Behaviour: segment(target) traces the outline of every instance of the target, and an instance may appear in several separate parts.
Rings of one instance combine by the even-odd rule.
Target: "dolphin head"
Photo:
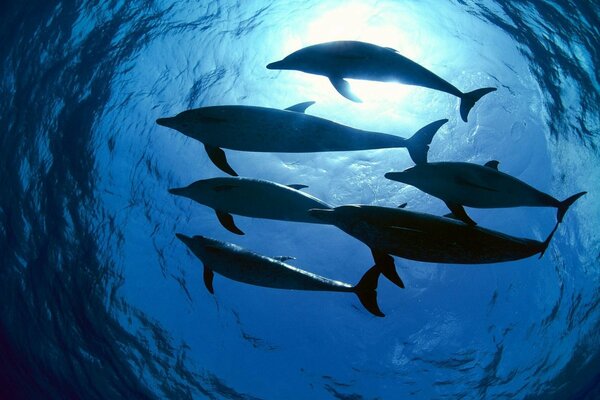
[[[160,118],[155,121],[159,125],[174,129],[189,136],[193,128],[193,123],[189,115],[184,112],[172,117]]]
[[[212,254],[215,252],[207,252],[207,248],[213,249],[219,249],[224,248],[226,244],[217,240],[206,237],[200,235],[196,235],[192,237],[190,237],[180,233],[176,233],[176,237],[181,241],[199,258],[203,261]]]
[[[241,193],[235,190],[238,186],[238,182],[237,178],[223,177],[225,178],[213,178],[196,181],[186,187],[168,189],[169,193],[179,196],[186,197],[199,203],[215,209],[220,209],[226,206],[232,198],[237,198]],[[242,201],[242,199],[237,200]]]
[[[416,183],[419,179],[418,174],[418,169],[416,166],[401,172],[389,172],[384,175],[385,178],[407,184],[412,184]]]
[[[309,46],[309,47],[301,49],[287,56],[279,61],[273,62],[267,65],[267,69],[274,70],[292,70],[305,71],[303,72],[322,74],[326,72],[322,69],[329,63],[328,58],[323,56],[322,52],[318,50],[315,46]]]

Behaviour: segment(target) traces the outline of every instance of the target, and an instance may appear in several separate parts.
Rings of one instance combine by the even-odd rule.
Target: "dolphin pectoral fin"
[[[286,186],[296,190],[300,190],[308,187],[307,185],[297,184],[290,184]]]
[[[354,102],[362,103],[362,100],[355,95],[352,91],[350,85],[347,81],[342,78],[338,77],[329,77],[330,82],[339,93],[346,98]]]
[[[295,260],[297,258],[290,256],[277,256],[272,258],[278,261],[283,262],[291,260]]]
[[[405,141],[405,145],[411,158],[415,164],[426,164],[429,146],[434,136],[442,125],[448,122],[448,119],[443,119],[432,122],[419,130],[410,138]]]
[[[445,203],[447,206],[452,212],[451,214],[455,217],[454,218],[464,222],[465,223],[474,226],[478,224],[468,216],[462,205],[456,203],[446,202]]]
[[[224,227],[231,232],[235,234],[242,235],[244,235],[244,232],[239,229],[235,224],[233,217],[229,214],[221,211],[215,210],[217,217],[219,221],[222,225]]]
[[[209,268],[205,266],[204,265],[203,278],[205,286],[210,293],[214,294],[213,282],[214,276],[214,271]]]
[[[403,282],[396,270],[394,260],[389,254],[378,251],[371,248],[372,255],[375,262],[375,265],[384,276],[399,287],[403,288],[405,287]]]
[[[495,160],[490,160],[483,165],[485,166],[494,169],[498,171],[498,169],[499,161]]]
[[[377,266],[373,266],[365,273],[359,282],[353,289],[362,305],[371,313],[376,316],[382,317],[386,316],[381,311],[377,302],[377,289],[379,276],[381,272]]]
[[[234,176],[239,176],[228,163],[226,156],[223,150],[217,147],[204,144],[205,149],[210,159],[219,169],[228,174]]]
[[[305,113],[306,109],[311,106],[315,104],[315,101],[307,101],[309,102],[305,102],[294,105],[287,108],[284,110],[302,113]]]

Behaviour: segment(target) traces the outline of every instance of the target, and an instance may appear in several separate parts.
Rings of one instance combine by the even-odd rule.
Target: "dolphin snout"
[[[398,181],[402,181],[403,172],[389,172],[385,174],[384,177],[388,179]]]
[[[266,68],[271,70],[284,69],[283,63],[283,59],[279,61],[273,62],[268,64],[266,67]]]
[[[180,233],[176,233],[176,237],[184,243],[184,244],[189,245],[191,244],[192,238]]]
[[[168,189],[168,191],[170,194],[177,195],[181,196],[185,194],[185,188],[172,188]]]
[[[158,118],[156,121],[157,124],[163,126],[168,127],[172,127],[174,118]]]

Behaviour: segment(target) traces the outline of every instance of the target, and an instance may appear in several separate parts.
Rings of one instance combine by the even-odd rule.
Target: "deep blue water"
[[[0,8],[0,183],[0,399],[208,398],[213,399],[489,399],[600,399],[600,270],[600,159],[600,75],[598,71],[600,8],[594,1],[275,1],[178,1],[43,2],[35,1],[4,3]],[[570,209],[543,258],[483,266],[429,264],[395,259],[407,287],[404,291],[381,279],[378,298],[386,318],[376,318],[364,311],[354,297],[332,293],[287,292],[244,285],[216,276],[214,297],[203,288],[201,263],[175,238],[174,233],[201,234],[232,242],[267,255],[293,255],[297,266],[354,284],[372,262],[367,247],[333,227],[236,217],[246,236],[237,237],[224,230],[208,208],[168,194],[167,189],[223,174],[210,163],[200,143],[155,124],[155,119],[204,105],[239,104],[283,108],[310,99],[318,102],[307,112],[358,128],[407,136],[433,119],[450,118],[431,144],[430,159],[477,162],[499,159],[500,169],[562,199],[583,189],[589,192]],[[347,153],[287,154],[227,152],[230,162],[244,176],[308,185],[307,192],[331,204],[363,203],[392,206],[407,202],[412,209],[437,214],[447,213],[442,202],[412,188],[382,178],[385,172],[405,169],[412,163],[404,150],[378,150]],[[457,99],[439,92],[394,84],[351,82],[363,104],[353,104],[337,94],[325,78],[296,72],[266,70],[265,65],[307,45],[338,39],[361,40],[392,47],[464,89],[495,85],[499,90],[479,101],[466,124],[459,119]],[[481,225],[519,236],[542,240],[554,226],[552,209],[468,210]]]

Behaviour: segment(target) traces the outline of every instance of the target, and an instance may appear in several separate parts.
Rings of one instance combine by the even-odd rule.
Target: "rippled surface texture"
[[[22,398],[373,399],[432,398],[598,398],[600,372],[599,301],[600,144],[599,9],[593,1],[301,1],[247,1],[9,2],[0,14],[0,178],[0,398]],[[175,238],[174,233],[201,234],[232,242],[267,255],[296,256],[295,266],[354,284],[372,263],[368,248],[333,227],[236,217],[245,237],[237,237],[224,230],[208,208],[168,194],[167,189],[223,174],[209,161],[200,143],[154,123],[156,119],[198,106],[236,104],[283,108],[309,99],[318,103],[307,112],[354,127],[406,136],[437,118],[451,119],[432,140],[430,160],[482,162],[500,160],[500,169],[562,199],[583,189],[589,192],[570,209],[544,257],[503,264],[468,266],[396,261],[407,287],[404,291],[380,281],[379,302],[387,318],[375,318],[363,310],[354,297],[335,293],[288,292],[244,285],[216,276],[214,297],[203,287],[201,263]],[[383,179],[384,173],[412,165],[404,149],[342,153],[290,154],[227,152],[231,165],[244,176],[308,185],[307,192],[331,204],[363,203],[392,206],[408,201],[410,209],[439,214],[447,213],[441,202],[411,187]],[[415,87],[354,81],[352,85],[365,103],[353,104],[337,94],[326,78],[290,71],[269,71],[264,66],[303,46],[338,39],[360,40],[394,48],[465,90],[494,85],[499,90],[479,101],[465,125],[458,116],[458,101],[449,95]],[[480,225],[518,236],[543,239],[554,226],[554,209],[469,210]]]

